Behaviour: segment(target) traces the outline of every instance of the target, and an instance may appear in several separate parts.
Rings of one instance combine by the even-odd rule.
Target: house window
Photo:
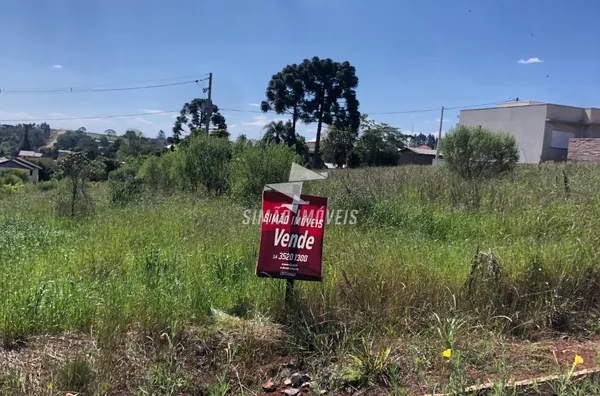
[[[575,133],[565,132],[553,130],[551,137],[551,142],[550,146],[553,148],[562,149],[568,149],[569,145],[569,139],[575,137]]]

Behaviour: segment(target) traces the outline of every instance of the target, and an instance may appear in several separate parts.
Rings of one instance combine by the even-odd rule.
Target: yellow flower
[[[442,356],[448,359],[450,359],[452,355],[452,351],[451,349],[447,349],[442,352]]]
[[[575,355],[574,361],[573,363],[575,366],[583,364],[584,362],[583,358],[579,355]]]

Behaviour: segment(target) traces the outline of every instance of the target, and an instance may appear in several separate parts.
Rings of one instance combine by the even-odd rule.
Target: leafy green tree
[[[219,138],[228,139],[230,135],[230,133],[225,129],[215,129],[210,132],[210,136],[216,137]]]
[[[3,142],[1,143],[0,144],[0,157],[5,156],[10,156],[11,154],[11,148],[9,143],[7,142]]]
[[[323,142],[323,157],[326,161],[334,164],[340,168],[347,164],[347,160],[350,153],[354,148],[358,137],[358,132],[350,128],[341,128],[333,126],[328,129],[327,135]]]
[[[468,180],[484,179],[513,171],[519,159],[519,147],[513,135],[502,133],[494,133],[484,128],[459,125],[446,134],[440,143],[440,149],[444,161],[453,172]]]
[[[112,129],[107,129],[103,132],[108,136],[116,136],[116,131]]]
[[[236,142],[245,143],[248,141],[247,136],[245,134],[241,134],[236,138]]]
[[[191,133],[199,132],[206,127],[208,115],[208,100],[205,99],[195,98],[191,102],[185,103],[177,118],[173,127],[173,138],[176,144],[180,142],[183,131],[183,127],[186,126]],[[217,129],[227,129],[226,121],[224,116],[220,114],[218,106],[213,103],[212,107],[210,123]]]
[[[186,145],[181,147],[177,154],[176,172],[178,181],[181,187],[196,192],[201,186],[209,193],[223,194],[227,189],[229,172],[229,165],[232,155],[232,148],[230,142],[225,139],[216,139],[205,134],[198,134],[190,136]]]
[[[387,166],[396,165],[399,157],[399,150],[404,148],[404,137],[398,129],[384,123],[378,123],[373,120],[369,120],[366,115],[363,114],[360,131],[360,137],[356,145],[355,151],[360,160],[360,164],[364,166]]]
[[[315,57],[311,60],[305,59],[301,65],[304,78],[305,99],[302,105],[301,119],[307,123],[317,122],[317,130],[315,152],[315,166],[321,167],[320,152],[321,133],[323,124],[350,128],[358,131],[360,123],[359,103],[356,96],[356,89],[359,81],[354,67],[348,61],[341,63],[335,62],[330,59],[321,59]]]
[[[91,161],[82,153],[72,153],[60,159],[58,163],[58,176],[63,179],[63,185],[59,192],[57,204],[57,214],[73,217],[79,215],[84,215],[93,211],[94,205],[93,201],[87,190],[88,179],[91,168]]]
[[[291,120],[289,146],[295,144],[296,126],[302,115],[303,107],[305,100],[305,83],[308,78],[308,70],[301,65],[294,64],[283,67],[283,70],[273,75],[267,86],[266,93],[266,100],[261,102],[261,110],[264,112],[273,111],[279,114],[290,114],[292,118]]]
[[[262,140],[267,143],[278,144],[284,144],[289,145],[291,138],[291,131],[292,125],[290,121],[285,122],[283,121],[272,121],[263,127],[264,132]]]
[[[163,141],[167,140],[166,139],[166,136],[164,131],[163,130],[159,130],[158,134],[157,135],[157,139]]]
[[[100,146],[103,147],[108,147],[110,144],[110,142],[107,137],[103,135],[103,136],[100,137],[99,142]]]
[[[25,130],[24,134],[23,141],[20,147],[20,150],[26,151],[30,151],[32,150],[32,146],[30,141],[29,132],[30,127],[29,125],[25,125]]]
[[[292,162],[300,163],[301,159],[294,151],[293,149],[281,144],[267,144],[263,142],[252,147],[247,148],[232,160],[231,166],[230,181],[231,191],[234,197],[244,202],[259,202],[264,186],[269,183],[278,183],[287,181]]]

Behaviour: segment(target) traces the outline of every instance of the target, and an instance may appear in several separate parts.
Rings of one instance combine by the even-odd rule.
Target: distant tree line
[[[41,124],[36,124],[0,125],[0,156],[16,156],[20,150],[37,150],[46,144],[46,139],[50,138],[51,128],[46,122]]]

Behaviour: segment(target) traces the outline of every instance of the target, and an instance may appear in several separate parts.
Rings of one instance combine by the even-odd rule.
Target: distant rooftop
[[[38,158],[42,156],[42,155],[43,154],[32,151],[29,151],[21,150],[18,155],[20,157],[27,157]]]

